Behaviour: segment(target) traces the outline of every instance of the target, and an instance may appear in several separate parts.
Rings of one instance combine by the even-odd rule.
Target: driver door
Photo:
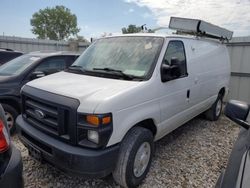
[[[183,124],[189,117],[189,113],[187,109],[189,108],[190,96],[193,93],[190,90],[191,86],[190,77],[188,76],[188,72],[187,61],[184,42],[181,40],[170,40],[163,59],[162,64],[166,64],[171,66],[171,58],[177,58],[179,60],[181,76],[166,82],[161,81],[160,86],[160,92],[162,96],[160,98],[161,122],[161,131],[163,136],[175,129],[179,126]]]

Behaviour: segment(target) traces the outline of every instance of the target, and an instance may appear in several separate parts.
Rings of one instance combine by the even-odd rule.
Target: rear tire
[[[222,102],[223,96],[219,94],[215,102],[205,113],[206,120],[207,119],[211,121],[217,121],[219,118],[221,114],[222,110]]]
[[[2,104],[2,106],[5,112],[5,115],[8,127],[9,127],[9,130],[11,135],[15,133],[16,128],[15,125],[15,121],[18,115],[18,113],[16,109],[15,109],[11,106],[7,104]]]
[[[154,150],[153,135],[151,131],[145,128],[139,127],[135,127],[130,130],[122,141],[119,154],[118,159],[115,170],[113,172],[113,177],[115,181],[119,184],[124,187],[135,187],[141,183],[146,176],[149,170],[151,163]]]

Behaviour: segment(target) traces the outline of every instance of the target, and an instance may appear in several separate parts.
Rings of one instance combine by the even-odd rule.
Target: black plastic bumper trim
[[[21,155],[20,151],[15,148],[14,145],[11,145],[11,148],[12,152],[11,157],[5,171],[4,172],[1,176],[0,181],[0,187],[2,188],[7,187],[14,188],[18,188],[23,187],[23,180],[22,173],[23,167]]]
[[[111,173],[115,167],[119,151],[119,145],[117,145],[103,149],[97,150],[78,147],[67,144],[41,132],[30,125],[26,121],[25,122],[20,114],[16,120],[17,129],[19,136],[24,145],[29,146],[29,145],[34,146],[40,150],[43,159],[49,163],[66,172],[91,177],[103,177]],[[48,153],[31,141],[35,140],[43,145],[47,147],[51,148],[51,153]],[[23,132],[33,138],[31,140],[26,139],[22,134]]]

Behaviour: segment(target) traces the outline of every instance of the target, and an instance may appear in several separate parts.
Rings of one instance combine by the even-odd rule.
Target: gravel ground
[[[226,165],[231,150],[239,131],[239,127],[231,122],[226,118],[223,115],[218,122],[210,122],[198,117],[192,120],[179,128],[156,143],[156,151],[151,168],[146,179],[140,187],[143,188],[147,187],[154,188],[160,187],[179,188],[198,188],[202,187],[209,188],[214,186],[221,171]],[[25,187],[31,188],[36,187],[40,187],[44,188],[51,187],[104,187],[119,187],[113,180],[111,176],[101,179],[87,179],[69,176],[63,173],[49,165],[40,163],[31,158],[28,154],[27,150],[18,139],[18,136],[13,136],[14,143],[21,151],[23,159],[24,169],[24,174]]]

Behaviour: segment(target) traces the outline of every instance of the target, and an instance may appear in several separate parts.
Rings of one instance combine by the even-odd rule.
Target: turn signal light
[[[99,126],[101,124],[105,125],[111,123],[111,117],[109,116],[101,117],[97,115],[87,115],[86,117],[86,121],[90,124],[95,126]]]
[[[98,126],[100,122],[99,121],[99,117],[94,115],[88,115],[86,116],[86,120],[89,124],[93,125]]]
[[[109,116],[105,117],[103,117],[102,120],[102,124],[107,124],[111,122],[111,117]]]

